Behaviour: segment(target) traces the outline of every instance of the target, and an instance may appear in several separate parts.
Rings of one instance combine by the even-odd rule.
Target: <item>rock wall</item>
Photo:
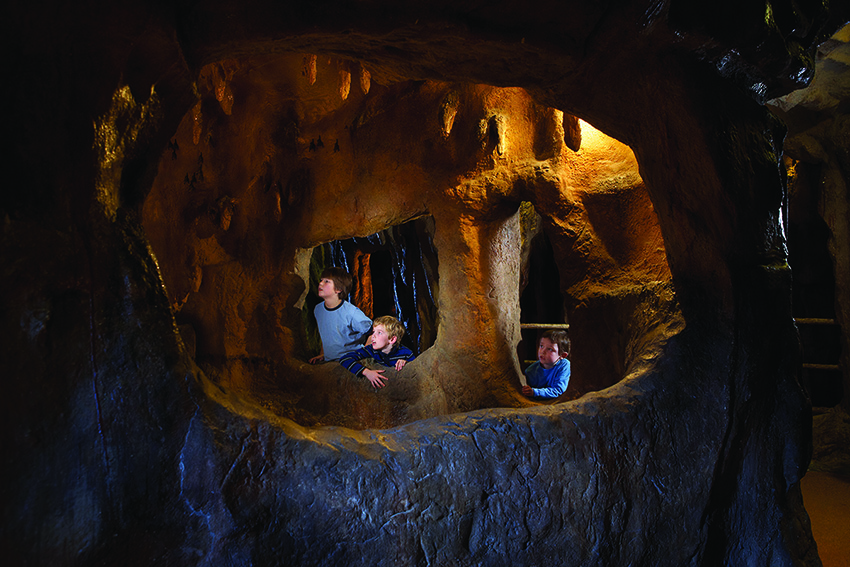
[[[521,376],[514,352],[518,341],[520,248],[519,203],[526,199],[546,220],[546,229],[560,252],[547,260],[563,267],[563,286],[569,310],[577,312],[574,325],[577,392],[600,389],[616,382],[647,347],[664,339],[647,328],[668,328],[677,317],[660,230],[630,149],[584,123],[576,151],[567,147],[563,124],[575,118],[534,103],[525,91],[476,85],[410,81],[340,93],[340,69],[351,67],[345,62],[307,54],[214,64],[203,69],[200,78],[210,78],[201,101],[186,115],[160,160],[159,171],[141,217],[160,266],[179,323],[191,324],[198,341],[196,358],[207,375],[223,386],[254,394],[261,403],[300,423],[356,426],[393,426],[415,419],[487,407],[528,405],[517,394]],[[310,282],[302,262],[310,248],[325,241],[369,235],[425,213],[433,219],[433,243],[438,259],[440,325],[433,349],[393,378],[383,394],[394,401],[378,411],[370,387],[346,383],[354,379],[334,363],[309,368],[302,312],[303,294]],[[372,407],[364,423],[361,408]]]
[[[27,7],[11,7],[9,37],[29,71],[12,80],[12,130],[19,133],[10,172],[16,184],[3,193],[1,360],[11,388],[4,399],[3,548],[12,564],[491,564],[561,562],[585,565],[820,565],[798,489],[810,452],[810,409],[796,378],[799,359],[779,212],[784,197],[779,167],[781,128],[759,103],[804,82],[825,13],[821,7],[774,1],[769,12],[725,12],[706,3],[628,3],[616,9],[575,1],[553,9],[505,4],[473,10],[448,2],[419,12],[398,3],[299,5],[225,1],[168,6],[126,1],[87,15],[53,4],[38,17]],[[303,291],[304,248],[347,235],[363,235],[427,212],[433,216],[440,269],[440,325],[435,346],[420,358],[412,394],[398,401],[391,390],[347,413],[362,430],[302,426],[259,404],[247,364],[264,357],[287,361],[284,384],[317,378],[300,367],[295,306]],[[572,322],[592,330],[592,314],[601,312],[618,340],[584,352],[616,352],[614,365],[587,363],[592,389],[619,383],[570,403],[528,407],[517,395],[519,201],[533,202],[552,238]],[[290,54],[316,52],[352,63],[337,66],[337,82],[319,83],[319,67],[302,55],[294,85],[332,85],[341,100],[367,83],[384,104],[307,129],[296,111],[267,121],[268,111],[230,118],[265,103],[248,83],[287,75],[247,73],[246,62],[282,63]],[[621,152],[602,168],[624,168],[624,183],[596,187],[573,162],[566,177],[544,163],[591,147],[570,119],[559,126],[552,108],[584,118],[633,149],[640,177]],[[176,328],[172,308],[197,316],[198,353],[215,354],[222,374],[211,376],[195,367]],[[347,123],[361,153],[338,170],[328,136],[306,170],[298,162],[322,132],[341,132]],[[381,111],[425,116],[422,130],[438,140],[450,128],[449,145],[428,147]],[[254,120],[233,161],[214,155],[232,128],[244,128]],[[656,213],[667,264],[643,260],[660,256],[648,203]],[[368,416],[389,414],[393,429],[371,429]],[[344,386],[346,377],[329,373],[318,378]]]

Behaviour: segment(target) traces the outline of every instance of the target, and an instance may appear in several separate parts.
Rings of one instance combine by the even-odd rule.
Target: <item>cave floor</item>
[[[804,505],[811,519],[812,531],[818,547],[818,551],[824,567],[850,567],[850,479],[844,478],[825,472],[810,471],[802,478],[801,485]]]

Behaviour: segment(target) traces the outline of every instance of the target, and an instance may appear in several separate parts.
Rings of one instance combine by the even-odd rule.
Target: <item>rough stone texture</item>
[[[2,194],[0,359],[9,384],[3,414],[2,548],[11,565],[440,564],[477,565],[562,563],[581,565],[820,565],[798,487],[810,452],[810,409],[795,376],[800,357],[790,307],[790,282],[778,213],[784,198],[779,169],[781,129],[759,102],[799,86],[812,70],[805,51],[815,42],[826,12],[819,2],[771,2],[769,18],[760,3],[627,2],[616,8],[585,2],[470,5],[436,2],[415,11],[405,3],[307,4],[221,1],[171,5],[124,2],[89,10],[57,4],[9,8],[7,37],[27,70],[9,82],[14,106],[8,124],[18,137],[10,161],[11,184]],[[481,409],[482,404],[515,403],[518,218],[513,190],[540,206],[557,187],[551,176],[503,167],[490,183],[476,177],[440,186],[443,199],[391,184],[416,177],[370,171],[366,181],[409,200],[372,198],[340,226],[357,193],[350,182],[336,189],[333,168],[316,169],[312,200],[281,204],[281,214],[296,216],[278,232],[256,231],[304,247],[349,234],[366,234],[427,211],[435,218],[440,259],[440,312],[453,316],[419,366],[422,389],[435,398],[407,406],[432,417],[390,429],[305,428],[262,408],[249,394],[250,373],[228,368],[228,380],[211,379],[192,364],[170,311],[190,292],[210,302],[247,290],[218,314],[224,325],[196,325],[198,352],[222,353],[222,367],[253,352],[258,313],[282,314],[281,328],[267,337],[285,337],[303,255],[250,240],[243,209],[256,206],[258,228],[274,219],[275,200],[241,199],[262,175],[255,160],[228,163],[226,192],[205,194],[194,237],[216,239],[187,246],[207,254],[184,273],[173,268],[192,254],[162,259],[168,270],[158,271],[142,223],[163,153],[210,80],[223,127],[240,109],[239,66],[256,57],[314,52],[367,67],[370,90],[457,84],[477,93],[515,92],[517,105],[487,121],[487,147],[478,156],[498,164],[519,109],[553,107],[585,119],[632,147],[662,234],[674,291],[683,324],[657,329],[661,341],[627,328],[612,350],[623,352],[623,381],[576,401],[548,406]],[[606,311],[613,329],[640,320],[632,275],[618,271],[656,239],[628,238],[592,216],[612,213],[605,202],[619,187],[581,196],[582,209],[547,218],[559,260],[598,255],[582,231],[584,214],[610,252],[598,260],[605,273],[563,278],[579,322],[582,309]],[[389,150],[369,129],[390,117],[377,114],[358,131],[366,160]],[[365,82],[352,64],[337,69],[339,97],[352,97]],[[331,227],[311,215],[330,202],[335,209]],[[625,227],[642,225],[647,208],[622,215]],[[298,355],[294,336],[267,357]],[[243,140],[246,153],[263,150],[264,137]],[[380,108],[409,104],[395,91]],[[319,77],[320,67],[307,58],[304,77]],[[434,124],[448,127],[452,100]],[[245,275],[225,269],[232,259],[244,265]],[[263,297],[266,289],[285,289],[287,296]],[[590,285],[608,277],[606,295]],[[452,132],[469,115],[458,110]],[[469,135],[459,149],[478,143]]]
[[[562,113],[533,103],[524,90],[429,82],[403,82],[340,94],[338,70],[344,62],[319,57],[315,72],[303,70],[309,54],[205,66],[200,78],[221,77],[221,87],[209,79],[203,100],[186,115],[160,161],[159,173],[143,209],[143,220],[179,320],[192,324],[199,339],[197,359],[207,374],[226,387],[256,393],[265,405],[303,424],[323,423],[357,427],[394,426],[415,419],[485,407],[528,405],[516,395],[521,380],[513,354],[517,341],[520,256],[518,203],[529,200],[541,215],[555,247],[576,344],[574,388],[581,392],[610,386],[662,336],[647,330],[672,326],[677,317],[660,231],[631,150],[585,124],[580,152],[565,147]],[[335,364],[307,367],[301,305],[308,280],[296,265],[304,250],[331,239],[365,236],[425,213],[432,215],[442,293],[437,295],[441,329],[431,350],[393,378],[378,400],[366,384],[351,384],[352,378]]]
[[[817,411],[813,418],[813,437],[815,441],[810,469],[840,475],[846,477],[850,477],[850,435],[850,416],[844,411],[842,406]]]

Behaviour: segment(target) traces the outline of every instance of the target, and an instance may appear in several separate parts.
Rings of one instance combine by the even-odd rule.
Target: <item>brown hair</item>
[[[332,281],[340,299],[345,300],[348,296],[352,286],[353,280],[352,276],[344,269],[337,267],[327,267],[322,273],[320,277],[322,279],[328,278]]]
[[[541,338],[545,338],[558,345],[559,355],[569,358],[570,354],[570,340],[566,331],[554,329],[551,329],[544,332],[541,336]]]
[[[383,316],[376,318],[373,322],[373,327],[376,325],[382,325],[387,332],[388,338],[397,338],[396,344],[399,344],[405,333],[405,328],[399,320],[391,316]]]

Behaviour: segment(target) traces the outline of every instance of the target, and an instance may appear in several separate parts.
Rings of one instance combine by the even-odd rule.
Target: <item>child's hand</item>
[[[528,385],[524,385],[523,387],[522,385],[522,391],[523,395],[530,397],[533,397],[534,395],[533,389],[529,386]]]
[[[374,388],[381,388],[386,384],[382,380],[386,380],[386,377],[382,376],[383,370],[377,370],[365,369],[363,372],[364,377],[366,377]]]
[[[407,361],[402,359],[403,360],[397,360],[395,366],[396,371],[400,371],[406,364]]]
[[[309,363],[311,364],[315,364],[324,361],[324,357],[323,353],[309,359]]]

